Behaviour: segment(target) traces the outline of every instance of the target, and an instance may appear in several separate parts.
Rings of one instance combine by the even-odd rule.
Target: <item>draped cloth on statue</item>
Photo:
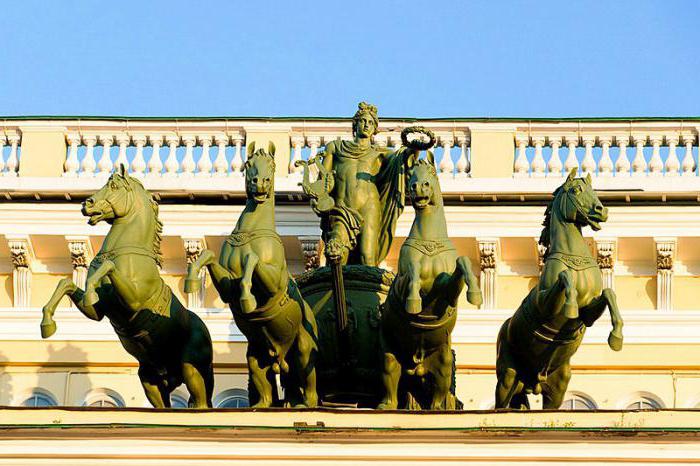
[[[378,233],[377,264],[385,259],[389,251],[394,235],[397,221],[405,206],[406,162],[407,158],[406,149],[402,148],[394,153],[372,146],[365,149],[353,141],[334,141],[335,146],[334,157],[356,159],[369,156],[382,157],[383,161],[381,170],[373,180],[379,193],[380,211],[380,224]],[[324,238],[328,236],[332,221],[322,222]],[[344,215],[340,221],[347,221],[354,215]],[[351,209],[348,213],[355,214],[356,209]],[[357,226],[357,220],[351,222],[353,226]]]

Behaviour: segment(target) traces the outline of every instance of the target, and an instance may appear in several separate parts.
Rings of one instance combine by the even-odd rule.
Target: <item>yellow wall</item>
[[[673,278],[672,301],[674,310],[697,310],[700,303],[700,277],[696,276],[676,276]]]
[[[615,278],[615,289],[620,309],[649,310],[656,308],[656,276],[619,276]]]
[[[48,302],[60,280],[64,278],[68,278],[72,277],[72,274],[32,274],[31,281],[31,296],[30,302],[32,307],[42,307]],[[68,297],[64,297],[58,307],[69,307],[71,304]],[[10,277],[10,290],[12,281]]]
[[[515,149],[514,138],[515,136],[513,132],[496,132],[478,131],[472,130],[471,135],[471,161],[472,165],[471,170],[472,177],[478,178],[501,177],[513,177],[513,170]]]
[[[23,128],[22,132],[21,155],[19,169],[19,176],[38,177],[57,177],[62,175],[63,171],[63,165],[66,159],[66,143],[63,131],[59,131],[55,128],[48,130]]]
[[[496,307],[500,309],[517,309],[521,302],[527,295],[532,287],[536,285],[537,281],[537,277],[517,276],[497,276],[496,281],[497,286],[496,299]]]

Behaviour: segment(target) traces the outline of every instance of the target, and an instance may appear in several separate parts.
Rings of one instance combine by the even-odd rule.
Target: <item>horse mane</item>
[[[256,158],[261,157],[268,159],[271,164],[272,170],[274,174],[276,167],[275,162],[274,155],[262,148],[260,148],[252,153],[247,159],[244,168],[248,168],[250,164],[252,164]]]
[[[552,200],[548,204],[545,211],[545,217],[543,223],[542,222],[543,228],[539,240],[539,244],[545,247],[545,257],[549,253],[550,243],[550,230],[551,220],[553,213],[553,209],[556,201],[561,193],[564,192],[565,187],[567,187],[567,182],[563,185],[558,187],[553,193]]]
[[[131,188],[136,187],[139,192],[146,198],[154,214],[154,220],[156,225],[153,239],[152,248],[156,263],[159,267],[162,266],[163,256],[162,257],[161,244],[162,240],[163,224],[159,218],[159,206],[153,196],[143,185],[138,179],[129,176],[123,178]]]

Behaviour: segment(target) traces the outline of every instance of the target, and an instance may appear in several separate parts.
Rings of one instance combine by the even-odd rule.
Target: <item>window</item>
[[[171,407],[177,409],[181,409],[188,408],[188,403],[187,399],[183,396],[179,394],[172,394],[171,397]]]
[[[593,410],[597,408],[595,402],[589,397],[585,395],[577,393],[572,393],[567,395],[560,408],[560,409],[565,410]]]
[[[663,406],[657,401],[650,397],[642,396],[633,402],[627,405],[625,409],[630,410],[658,409],[661,409]]]
[[[57,403],[54,398],[51,394],[45,391],[38,389],[32,391],[30,396],[21,403],[21,406],[30,407],[48,407],[57,406]]]
[[[125,403],[119,394],[109,389],[97,389],[90,393],[85,399],[84,406],[88,407],[109,408],[121,408],[125,406]]]
[[[249,407],[248,391],[241,389],[231,389],[220,393],[215,399],[214,405],[218,408],[244,408]]]

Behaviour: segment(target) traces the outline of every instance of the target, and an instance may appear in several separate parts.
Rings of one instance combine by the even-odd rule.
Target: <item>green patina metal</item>
[[[384,360],[383,380],[384,394],[379,409],[395,409],[399,407],[410,409],[453,410],[458,406],[454,393],[450,391],[454,377],[454,357],[451,345],[451,333],[456,323],[458,296],[467,285],[467,301],[478,306],[482,304],[482,295],[468,258],[458,256],[448,236],[442,197],[432,155],[429,151],[427,160],[419,160],[409,171],[409,194],[416,214],[409,234],[400,251],[398,275],[393,282],[388,297],[382,309],[381,331]]]
[[[616,351],[621,350],[623,341],[622,329],[623,323],[612,288],[603,289],[602,274],[581,233],[582,227],[589,226],[596,230],[600,230],[600,223],[607,220],[607,210],[601,203],[592,187],[590,174],[585,178],[575,178],[576,170],[572,170],[565,182],[554,193],[553,199],[546,209],[540,244],[546,247],[545,263],[538,285],[532,289],[513,316],[504,322],[498,335],[497,352],[497,367],[496,408],[529,408],[526,393],[543,394],[543,408],[560,408],[571,376],[570,360],[580,345],[586,328],[592,326],[607,307],[610,312],[613,327],[608,339],[609,347]]]
[[[62,279],[44,309],[41,327],[42,337],[47,338],[55,333],[56,325],[53,316],[59,301],[67,294],[84,316],[98,321],[106,316],[114,328],[124,348],[139,361],[139,376],[147,397],[155,408],[170,407],[170,393],[184,381],[191,395],[190,406],[198,408],[210,407],[214,381],[212,362],[213,354],[211,338],[206,327],[199,317],[184,307],[159,275],[162,224],[158,218],[158,205],[138,180],[129,176],[122,165],[119,171],[110,177],[104,187],[84,202],[82,211],[92,226],[104,220],[112,226],[99,252],[90,264],[85,290],[81,290],[71,279]]]
[[[251,143],[245,167],[247,202],[234,230],[223,244],[218,263],[213,252],[207,249],[190,265],[185,286],[186,292],[198,291],[202,285],[198,275],[203,266],[208,268],[214,285],[224,302],[229,304],[236,324],[248,340],[247,357],[251,387],[249,395],[254,407],[265,407],[286,405],[300,407],[315,407],[317,403],[315,360],[317,349],[317,331],[315,318],[309,306],[302,297],[294,280],[288,272],[283,244],[275,230],[274,199],[275,147],[271,143],[267,150],[257,150]],[[274,388],[276,375],[280,375],[280,380],[286,398],[281,400]]]

